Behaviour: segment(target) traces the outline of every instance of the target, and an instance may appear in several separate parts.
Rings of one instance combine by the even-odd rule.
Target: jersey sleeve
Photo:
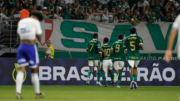
[[[101,44],[98,40],[97,45],[97,47],[100,48],[101,46]]]
[[[127,45],[127,40],[126,38],[123,42],[123,47],[126,47]]]
[[[143,42],[142,38],[139,38],[139,44],[143,44]]]
[[[42,30],[40,22],[37,22],[36,29],[36,33],[37,35],[41,35],[42,34]]]
[[[173,29],[179,30],[178,29],[178,25],[179,19],[178,21],[179,17],[178,16],[173,24]]]
[[[111,49],[114,49],[114,42],[111,47]]]

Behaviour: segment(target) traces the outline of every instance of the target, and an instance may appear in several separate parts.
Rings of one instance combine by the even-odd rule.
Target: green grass
[[[45,93],[46,94],[44,98],[40,99],[37,99],[37,101],[84,101],[178,101],[180,94],[180,87],[159,87],[141,86],[137,89],[130,90],[128,86],[123,86],[120,88],[113,87],[109,86],[110,87],[105,88],[98,86],[41,86],[41,91]],[[0,101],[15,101],[18,99],[15,99],[15,86],[0,86]],[[36,100],[34,91],[33,86],[23,86],[22,90],[22,94],[23,100],[21,101],[32,101]]]

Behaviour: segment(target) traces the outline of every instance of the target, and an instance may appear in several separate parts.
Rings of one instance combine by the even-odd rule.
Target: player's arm
[[[111,59],[113,55],[113,54],[114,42],[113,45],[111,47],[110,53],[111,55]]]
[[[41,22],[37,22],[36,25],[36,29],[37,27],[36,32],[36,37],[40,42],[42,38],[42,29],[40,23]]]
[[[100,47],[98,47],[100,51],[101,51],[105,54],[107,55],[105,56],[110,56],[106,53],[108,52],[106,52]]]
[[[113,49],[112,47],[110,51],[111,55],[111,59],[113,55]]]
[[[126,40],[124,40],[123,43],[123,49],[126,49]]]
[[[174,41],[174,40],[176,36],[178,31],[179,26],[178,22],[179,23],[178,19],[180,18],[178,16],[173,24],[173,27],[171,31],[171,33],[169,37],[167,49],[165,54],[165,58],[166,62],[170,62],[172,55],[172,48]]]
[[[88,50],[89,42],[87,45],[86,52],[88,52]]]
[[[139,48],[142,48],[143,46],[143,41],[140,37],[139,44]]]
[[[99,52],[100,56],[100,60],[102,61],[102,52]]]

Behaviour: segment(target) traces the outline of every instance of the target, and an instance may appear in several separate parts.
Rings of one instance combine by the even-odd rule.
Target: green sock
[[[114,83],[114,75],[112,71],[110,74],[111,79],[111,83]]]
[[[88,77],[90,80],[90,78],[92,71],[90,69],[88,72]]]
[[[107,85],[107,83],[105,73],[102,73],[102,78],[105,85]]]
[[[98,70],[97,75],[97,80],[99,83],[100,79],[101,70]]]
[[[122,73],[119,73],[118,80],[118,81],[117,85],[120,86],[122,75]]]
[[[131,82],[132,82],[134,78],[133,75],[130,75],[130,78]]]
[[[137,75],[134,75],[134,81],[137,82]]]

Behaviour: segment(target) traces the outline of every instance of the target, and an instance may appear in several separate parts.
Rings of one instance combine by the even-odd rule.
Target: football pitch
[[[161,87],[156,86],[150,87],[152,86],[140,86],[138,87],[140,88],[131,90],[130,91],[129,86],[121,86],[121,88],[112,87],[112,86],[107,87],[93,86],[41,86],[41,92],[43,92],[45,93],[45,97],[41,99],[37,99],[37,101],[179,101],[180,91],[180,87],[174,86],[176,87],[172,87],[160,86]],[[18,100],[15,98],[15,86],[0,86],[0,101],[14,101]],[[22,94],[23,100],[20,101],[35,101],[35,95],[33,86],[23,86],[22,89]]]

